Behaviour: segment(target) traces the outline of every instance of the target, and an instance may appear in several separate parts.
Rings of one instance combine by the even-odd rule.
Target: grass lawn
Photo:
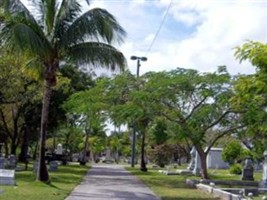
[[[158,170],[153,169],[149,169],[148,172],[141,172],[138,167],[134,168],[126,167],[126,169],[143,181],[147,185],[153,190],[155,194],[156,194],[164,200],[218,200],[218,198],[215,198],[208,194],[196,189],[188,187],[185,183],[186,178],[194,179],[200,179],[199,177],[184,175],[165,175],[158,172]],[[242,175],[233,175],[229,173],[229,170],[210,170],[209,173],[210,179],[215,180],[240,180]],[[259,181],[262,174],[257,172],[254,175],[255,180]]]
[[[153,190],[155,194],[162,198],[162,200],[218,200],[218,198],[214,198],[208,194],[205,193],[193,188],[191,188],[185,184],[185,180],[190,177],[194,178],[196,178],[191,176],[177,175],[170,175],[168,176],[160,173],[153,169],[149,169],[149,171],[147,172],[142,172],[137,168],[133,168],[127,167],[125,168],[140,179]]]
[[[7,200],[63,200],[82,179],[85,174],[89,168],[88,166],[72,165],[65,166],[59,166],[59,170],[55,172],[49,172],[51,183],[47,184],[37,181],[35,181],[35,177],[32,170],[32,167],[29,167],[28,171],[16,172],[16,186],[4,186],[0,185],[0,190],[3,190],[4,192],[0,194],[0,199]]]

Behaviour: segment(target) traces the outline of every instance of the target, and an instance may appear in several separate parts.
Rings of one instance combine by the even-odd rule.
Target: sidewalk
[[[87,174],[81,184],[76,187],[72,192],[65,200],[159,200],[160,198],[156,197],[154,193],[138,179],[123,168],[122,166],[105,164],[106,165],[94,165],[90,171]]]

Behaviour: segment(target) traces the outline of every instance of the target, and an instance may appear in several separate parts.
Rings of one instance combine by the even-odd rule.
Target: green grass
[[[135,175],[153,190],[155,194],[162,198],[162,200],[218,200],[218,198],[214,198],[210,195],[193,188],[191,188],[185,184],[185,179],[191,177],[192,179],[196,177],[180,175],[172,175],[168,176],[157,172],[157,170],[149,169],[149,171],[147,172],[141,172],[138,168],[134,168],[126,167],[126,169]]]
[[[32,168],[30,168],[26,171],[16,172],[16,186],[0,186],[0,190],[5,191],[0,195],[0,199],[9,200],[63,200],[82,179],[89,168],[88,166],[72,165],[68,165],[66,166],[59,166],[59,170],[55,172],[49,172],[51,182],[50,184],[46,184],[35,180],[35,177],[33,173]]]
[[[151,169],[147,172],[141,172],[138,168],[134,168],[126,167],[126,169],[135,175],[153,190],[155,194],[156,194],[164,200],[218,200],[218,198],[215,198],[208,194],[196,189],[191,188],[184,183],[187,178],[194,179],[200,179],[200,177],[184,175],[172,175],[168,176],[160,173],[159,174],[158,169]],[[241,175],[234,175],[229,173],[229,170],[209,170],[209,178],[212,180],[241,180]],[[262,177],[262,173],[256,172],[254,175],[255,181],[260,181]],[[231,186],[223,186],[226,187],[233,187]],[[260,198],[256,197],[255,200]],[[175,169],[170,168],[174,171]],[[181,167],[184,168],[186,167]],[[241,187],[243,186],[238,186]]]

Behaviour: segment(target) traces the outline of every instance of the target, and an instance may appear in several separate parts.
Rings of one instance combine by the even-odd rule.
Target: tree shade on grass
[[[47,184],[40,182],[35,182],[35,177],[30,167],[28,171],[16,172],[16,180],[17,186],[0,186],[0,190],[1,189],[5,191],[0,195],[0,199],[9,200],[42,200],[64,200],[67,196],[77,184],[79,184],[89,168],[88,166],[70,165],[65,166],[60,166],[58,171],[50,173],[51,178],[52,182],[51,184]]]

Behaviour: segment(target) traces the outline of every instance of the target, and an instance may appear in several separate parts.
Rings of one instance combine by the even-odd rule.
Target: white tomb
[[[223,148],[211,148],[207,156],[207,168],[210,169],[225,169],[229,168],[229,167],[228,163],[224,162],[221,155],[223,150]]]

